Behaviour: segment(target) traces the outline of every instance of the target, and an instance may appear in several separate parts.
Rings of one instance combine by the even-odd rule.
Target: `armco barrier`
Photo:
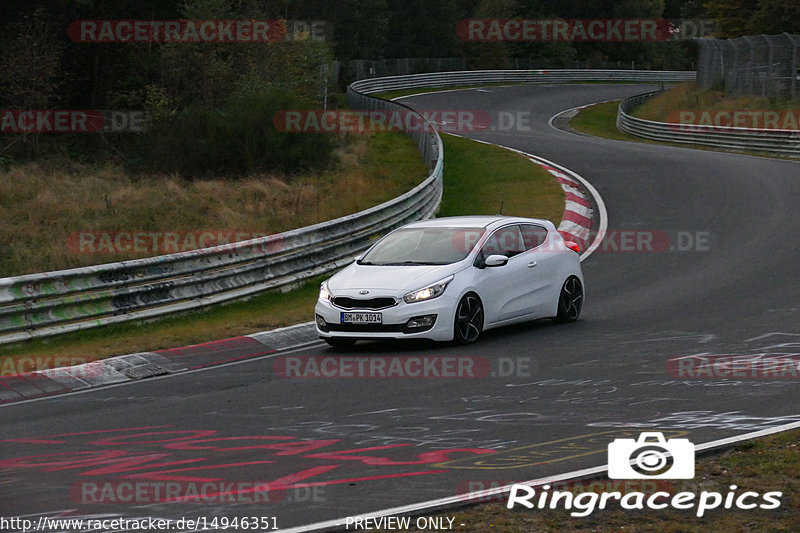
[[[630,111],[661,92],[655,91],[627,98],[620,103],[617,116],[617,127],[622,131],[651,140],[702,145],[731,150],[759,152],[800,158],[800,130],[781,130],[755,129],[719,126],[689,125],[651,121],[631,116]]]
[[[195,251],[74,269],[0,279],[0,344],[94,327],[100,325],[148,318],[187,310],[249,296],[265,290],[288,285],[344,266],[372,243],[377,236],[411,221],[428,218],[436,214],[442,195],[443,152],[440,138],[434,127],[425,120],[426,129],[407,133],[416,141],[430,172],[429,177],[417,187],[395,199],[358,213],[269,237]],[[536,70],[532,71],[479,71],[436,73],[360,80],[347,88],[348,102],[351,108],[368,111],[409,109],[404,105],[371,97],[370,93],[398,89],[503,83],[557,83],[593,80],[648,82],[672,82],[694,79],[695,72],[678,72],[591,70]]]
[[[479,84],[551,83],[563,83],[585,81],[647,82],[670,83],[695,80],[697,74],[693,71],[608,70],[588,69],[555,69],[551,70],[493,70],[445,72],[386,77],[362,80],[353,83],[351,87],[364,94],[413,88],[425,88],[463,86]]]
[[[0,344],[93,327],[99,325],[157,316],[249,296],[264,290],[288,285],[346,265],[359,253],[369,247],[377,236],[412,221],[428,218],[435,214],[441,201],[443,157],[440,138],[434,126],[425,121],[425,128],[409,133],[416,141],[430,172],[429,177],[414,189],[392,200],[358,213],[273,236],[194,251],[68,270],[0,279]],[[351,91],[350,104],[355,108],[374,110],[404,108],[401,104],[380,100]]]

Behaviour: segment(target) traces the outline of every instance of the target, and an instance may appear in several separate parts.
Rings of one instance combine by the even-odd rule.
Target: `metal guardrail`
[[[731,150],[760,152],[783,156],[800,157],[800,130],[782,130],[754,129],[735,127],[697,125],[657,122],[630,116],[631,111],[662,91],[654,91],[627,98],[620,103],[617,116],[617,128],[624,132],[651,140],[702,145]]]
[[[80,268],[0,279],[0,344],[94,327],[100,325],[148,318],[187,310],[249,296],[262,291],[292,284],[348,264],[355,255],[369,247],[377,236],[409,222],[432,217],[438,209],[442,194],[443,153],[440,148],[441,140],[434,126],[422,118],[424,127],[408,133],[416,141],[430,172],[429,177],[415,188],[392,200],[355,214],[271,236],[188,252]],[[355,90],[348,90],[348,101],[353,108],[368,110],[410,110],[406,106],[360,94]]]
[[[150,318],[250,296],[262,291],[292,284],[348,264],[353,256],[366,249],[378,235],[412,221],[432,217],[437,210],[442,196],[443,153],[440,138],[433,125],[423,118],[425,127],[406,133],[415,140],[430,172],[429,177],[417,187],[395,199],[358,213],[273,236],[189,252],[80,268],[0,279],[0,344],[84,329],[106,324]],[[647,82],[673,82],[694,79],[694,72],[615,70],[536,70],[532,71],[480,71],[436,73],[360,80],[348,87],[347,95],[350,108],[368,111],[385,110],[415,112],[402,104],[371,97],[370,93],[398,89],[505,83],[555,83],[594,80]]]
[[[551,70],[526,70],[520,71],[498,70],[466,71],[431,73],[402,76],[394,76],[361,80],[354,83],[350,86],[365,94],[414,88],[450,87],[454,86],[480,84],[547,83],[563,83],[584,81],[651,82],[669,83],[694,80],[697,74],[693,71],[610,70],[600,69],[555,69]]]

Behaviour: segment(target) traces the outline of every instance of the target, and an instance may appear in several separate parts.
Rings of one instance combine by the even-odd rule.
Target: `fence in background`
[[[699,56],[697,81],[699,87],[708,89],[714,87],[724,88],[726,92],[736,95],[750,95],[782,99],[800,97],[800,35],[785,34],[748,36],[728,40],[712,39],[696,39],[699,46]]]

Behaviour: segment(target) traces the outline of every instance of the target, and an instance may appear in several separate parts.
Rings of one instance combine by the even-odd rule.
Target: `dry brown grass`
[[[81,253],[67,245],[71,234],[83,232],[145,231],[184,232],[207,230],[271,234],[356,212],[397,196],[420,182],[427,174],[413,142],[399,133],[382,133],[369,137],[354,137],[336,152],[337,163],[329,171],[296,176],[254,175],[237,181],[221,179],[190,181],[175,175],[131,175],[118,167],[109,166],[94,168],[73,163],[45,166],[31,163],[0,173],[0,277],[63,269],[159,254],[106,252]]]
[[[764,98],[750,96],[744,97],[734,97],[720,90],[698,88],[695,83],[682,83],[644,103],[632,112],[635,116],[643,119],[667,122],[671,113],[678,111],[767,111],[774,111],[797,110],[798,105],[788,102],[774,101]]]

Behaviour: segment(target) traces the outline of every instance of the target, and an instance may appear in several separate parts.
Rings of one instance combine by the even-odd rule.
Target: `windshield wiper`
[[[441,265],[441,263],[427,262],[407,261],[402,262],[397,262],[377,263],[378,265],[383,266],[396,266],[417,265]]]

